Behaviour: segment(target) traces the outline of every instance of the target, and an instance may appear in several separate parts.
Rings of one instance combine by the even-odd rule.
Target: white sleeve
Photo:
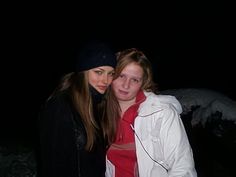
[[[177,112],[171,105],[169,109],[165,109],[163,112],[163,119],[160,132],[160,137],[161,143],[163,146],[164,158],[170,168],[168,172],[168,176],[171,177],[175,177],[179,176],[184,177],[196,177],[197,175],[195,168],[195,166],[191,147],[183,124],[179,114]]]

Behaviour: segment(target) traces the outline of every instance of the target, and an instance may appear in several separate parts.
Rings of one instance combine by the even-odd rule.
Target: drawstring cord
[[[165,167],[165,163],[164,162],[159,160],[160,161],[155,160],[148,152],[145,148],[141,141],[139,137],[135,131],[135,130],[132,124],[130,124],[130,126],[133,131],[135,135],[138,139],[143,149],[150,158],[150,159],[159,165],[163,168],[168,172],[168,167]]]

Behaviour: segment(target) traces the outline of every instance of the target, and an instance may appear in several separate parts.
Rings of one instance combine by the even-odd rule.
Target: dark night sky
[[[113,3],[108,5],[96,4],[89,6],[88,10],[84,10],[84,6],[76,6],[72,9],[67,9],[63,4],[49,5],[48,6],[38,5],[28,9],[18,9],[12,13],[8,13],[5,23],[4,49],[7,55],[7,66],[10,66],[10,72],[5,72],[7,76],[5,84],[8,85],[7,89],[13,99],[6,98],[7,111],[9,118],[5,122],[15,121],[17,126],[18,123],[30,122],[26,128],[30,129],[32,123],[36,115],[40,105],[48,96],[56,85],[60,77],[64,74],[71,71],[73,67],[73,52],[86,40],[95,38],[105,40],[111,43],[116,51],[131,47],[136,47],[144,51],[153,64],[154,74],[155,81],[158,83],[160,90],[175,88],[207,88],[222,92],[235,100],[235,78],[233,75],[235,71],[230,57],[226,55],[227,32],[226,18],[222,4],[218,3],[212,4],[167,4],[163,6],[156,4],[138,3],[134,4],[125,2],[127,3]]]
[[[156,81],[161,89],[188,87],[207,88],[217,90],[235,98],[234,91],[234,73],[232,61],[232,57],[228,57],[225,50],[227,41],[227,32],[226,17],[224,13],[223,5],[219,3],[211,4],[180,4],[161,6],[144,3],[128,4],[116,4],[112,3],[110,8],[97,4],[93,5],[87,12],[81,12],[77,9],[73,11],[62,11],[62,9],[53,10],[49,8],[43,19],[39,18],[40,23],[35,25],[36,32],[34,35],[39,44],[36,44],[38,55],[33,57],[39,59],[35,62],[41,67],[33,71],[43,85],[49,83],[49,87],[54,86],[53,82],[63,74],[71,69],[73,52],[82,42],[92,38],[98,38],[109,41],[117,51],[125,48],[136,47],[144,51],[152,62]],[[41,88],[46,90],[49,88]]]

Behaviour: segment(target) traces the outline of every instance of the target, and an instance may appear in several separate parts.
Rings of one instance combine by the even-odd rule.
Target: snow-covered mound
[[[191,122],[192,126],[195,126],[201,123],[204,127],[206,122],[213,118],[219,118],[219,117],[223,120],[228,120],[234,122],[236,125],[236,101],[235,101],[224,95],[218,92],[212,90],[202,89],[189,88],[187,89],[173,89],[161,91],[161,94],[167,94],[175,96],[180,102],[182,106],[183,110],[183,115],[187,114],[192,111],[192,118]],[[216,114],[218,113],[222,114],[220,115],[222,116],[211,116]]]
[[[198,174],[199,177],[232,177],[236,176],[234,163],[227,163],[235,160],[236,156],[235,150],[236,148],[236,102],[225,95],[213,90],[202,89],[194,88],[188,88],[186,89],[173,89],[161,91],[161,93],[159,94],[172,95],[178,99],[182,106],[183,110],[181,117],[185,126],[193,151],[195,159],[195,162]]]

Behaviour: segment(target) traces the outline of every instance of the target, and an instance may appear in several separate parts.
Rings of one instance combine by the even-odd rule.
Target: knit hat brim
[[[76,58],[76,71],[79,72],[88,70],[94,68],[102,66],[110,66],[114,68],[116,67],[116,63],[117,63],[115,54],[109,45],[99,41],[93,41],[88,43],[83,47],[82,47],[78,54]]]

